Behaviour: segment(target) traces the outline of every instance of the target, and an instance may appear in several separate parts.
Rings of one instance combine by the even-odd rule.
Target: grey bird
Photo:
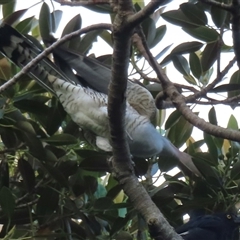
[[[111,70],[96,60],[73,53],[62,48],[58,48],[55,52],[56,56],[63,61],[65,66],[69,66],[70,70],[74,69],[80,78],[76,77],[72,71],[66,74],[67,71],[63,71],[47,58],[43,59],[40,63],[35,65],[30,71],[28,75],[34,79],[45,88],[58,97],[65,110],[70,116],[74,122],[78,124],[81,128],[89,131],[96,135],[96,145],[101,149],[107,151],[111,151],[111,146],[109,142],[110,136],[108,122],[107,104],[108,100],[107,92],[109,83],[111,78]],[[158,155],[163,157],[167,160],[168,157],[174,157],[196,175],[201,177],[201,174],[193,163],[190,155],[180,151],[167,139],[161,135],[151,123],[151,118],[155,117],[156,109],[154,99],[148,90],[142,86],[129,80],[127,85],[126,96],[127,103],[125,119],[125,127],[128,137],[128,141],[131,154],[137,157],[147,158]],[[5,23],[0,26],[0,52],[14,63],[21,68],[34,59],[41,51],[41,50],[28,39],[13,28]]]

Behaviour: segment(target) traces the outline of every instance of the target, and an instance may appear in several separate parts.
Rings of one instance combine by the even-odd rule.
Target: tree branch
[[[84,0],[73,1],[65,0],[53,0],[56,2],[62,5],[73,6],[87,6],[99,4],[109,4],[109,3],[114,1],[110,0],[86,0],[88,1]]]
[[[138,181],[134,174],[132,166],[125,128],[125,117],[126,101],[125,94],[128,76],[128,66],[130,54],[130,48],[131,40],[134,24],[132,24],[131,20],[133,16],[133,8],[131,0],[118,0],[118,12],[113,25],[113,38],[114,46],[112,72],[112,79],[109,86],[108,103],[108,112],[111,137],[111,141],[113,149],[113,158],[112,160],[113,172],[129,198],[133,204],[133,205],[144,218],[149,226],[150,232],[154,239],[161,239],[170,240],[174,239],[178,240],[182,239],[173,229],[165,219],[144,188]]]

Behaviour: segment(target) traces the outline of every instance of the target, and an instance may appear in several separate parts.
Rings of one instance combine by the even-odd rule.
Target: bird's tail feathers
[[[2,24],[0,27],[0,52],[13,62],[15,64],[21,68],[23,67],[33,60],[42,50],[38,48],[35,44],[16,30],[10,26],[6,24]],[[73,82],[52,62],[46,57],[39,62],[39,63],[32,67],[28,74],[30,76],[36,80],[39,84],[49,91],[54,92],[51,85],[48,80],[48,75],[52,75],[69,82]]]

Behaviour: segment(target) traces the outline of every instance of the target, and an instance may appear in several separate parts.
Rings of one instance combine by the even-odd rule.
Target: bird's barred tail
[[[0,27],[0,52],[13,62],[15,64],[21,68],[23,67],[33,60],[41,51],[35,44],[26,37],[21,34],[16,30],[10,26],[6,24],[2,24]],[[51,85],[48,80],[48,75],[52,75],[64,80],[71,82],[61,70],[47,58],[45,58],[39,62],[39,63],[32,67],[28,75],[39,82],[43,87],[54,94],[56,93],[53,90]]]

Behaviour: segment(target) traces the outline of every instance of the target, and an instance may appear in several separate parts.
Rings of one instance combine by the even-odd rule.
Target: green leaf
[[[22,21],[18,24],[17,23],[16,28],[20,33],[25,34],[27,34],[29,32],[35,27],[39,24],[38,23],[37,18],[36,20],[34,16],[31,17],[27,18]]]
[[[220,177],[219,177],[218,173],[214,168],[209,165],[204,161],[196,156],[197,157],[193,157],[193,162],[198,169],[202,174],[206,180],[208,184],[209,184],[216,187],[221,187]]]
[[[240,161],[237,161],[233,166],[230,173],[231,179],[235,180],[239,180],[240,178]]]
[[[204,72],[210,69],[214,63],[217,59],[218,53],[220,49],[219,48],[219,41],[215,41],[215,42],[208,43],[202,53],[201,64],[203,72]]]
[[[175,67],[178,71],[184,75],[186,75],[186,76],[190,74],[190,69],[187,61],[186,58],[180,55],[177,55],[172,57],[173,63]]]
[[[0,191],[0,204],[3,211],[7,216],[9,219],[13,215],[15,206],[15,200],[10,189],[4,186],[3,186]]]
[[[193,127],[193,125],[188,122],[185,118],[181,116],[176,124],[172,127],[171,128],[168,133],[167,136],[169,139],[175,146],[180,147],[188,140],[191,135]]]
[[[54,135],[48,138],[42,140],[50,144],[52,144],[56,146],[67,145],[75,144],[77,143],[77,139],[71,135],[69,134],[57,134],[59,135]]]
[[[14,102],[14,106],[18,108],[19,109],[23,110],[27,112],[36,114],[45,116],[49,116],[48,115],[50,111],[50,108],[45,104],[38,101],[27,99],[23,99],[25,100],[22,100]]]
[[[53,32],[56,32],[60,23],[60,20],[61,22],[63,12],[60,10],[55,10],[57,11],[53,11],[51,14],[52,22],[52,28]]]
[[[113,47],[112,36],[107,30],[102,30],[102,31],[99,36],[111,47]]]
[[[181,113],[177,110],[176,110],[172,112],[166,121],[165,126],[165,128],[166,130],[170,128],[175,124],[176,124],[180,117],[181,117]]]
[[[183,28],[184,31],[190,35],[196,38],[206,42],[213,42],[218,40],[219,36],[218,32],[216,30],[208,28],[209,27],[202,26],[201,27],[193,28]]]
[[[179,9],[180,10],[173,10],[166,12],[161,15],[165,20],[175,25],[177,25],[186,28],[195,27],[199,26],[194,23],[188,18],[187,18],[183,12]]]
[[[204,133],[204,138],[206,145],[207,143],[209,153],[212,155],[216,162],[218,161],[218,150],[216,144],[214,140],[214,137],[206,133]]]
[[[52,18],[49,7],[45,2],[42,5],[40,12],[39,19],[39,27],[41,36],[44,42],[44,40],[47,40],[52,39],[51,36],[52,31],[53,33],[52,24]]]
[[[107,161],[107,156],[105,155],[102,156],[100,155],[92,157],[87,157],[81,162],[79,166],[80,168],[88,171],[105,172],[110,171],[110,169],[109,165]]]
[[[232,84],[240,84],[240,72],[238,69],[237,71],[232,74],[234,75],[232,75],[229,83]],[[240,94],[240,90],[236,89],[236,91],[234,91],[228,92],[228,98],[231,98],[236,96]]]
[[[3,160],[2,160],[0,164],[0,189],[4,186],[8,188],[9,186],[9,166],[7,161]]]
[[[201,9],[195,4],[189,3],[184,3],[180,5],[180,8],[187,18],[188,18],[194,23],[197,25],[203,25],[203,26],[207,24],[208,22],[207,16],[206,16],[205,12]]]
[[[61,37],[62,37],[77,30],[81,29],[82,21],[81,16],[78,14],[69,21],[63,30]],[[78,46],[80,42],[80,37],[75,37],[75,38],[63,44],[63,47],[64,45],[67,49],[69,46],[70,45],[72,45],[72,47],[75,43],[77,45],[74,47],[78,47]]]
[[[23,10],[19,10],[14,12],[5,19],[4,22],[9,25],[13,25],[15,22],[19,21],[22,16],[29,10],[27,9],[21,9]]]
[[[151,48],[155,47],[159,42],[160,44],[160,42],[163,38],[166,33],[167,27],[166,29],[166,25],[163,25],[161,26],[156,29],[156,33],[154,38],[151,43],[149,47]]]
[[[189,58],[189,62],[191,71],[196,78],[199,79],[202,74],[202,69],[200,60],[197,54],[195,53],[190,53]]]
[[[110,235],[112,235],[118,232],[124,228],[125,228],[125,227],[130,220],[128,214],[125,218],[119,217],[115,220],[111,228]]]
[[[228,12],[227,11],[217,7],[211,6],[211,16],[214,23],[218,28],[220,28],[224,25],[226,18],[228,14]]]
[[[8,1],[8,3],[3,5],[2,8],[3,19],[5,19],[14,12],[16,6],[16,2],[18,1],[15,0],[13,1]]]
[[[95,42],[96,41],[98,36],[101,34],[102,30],[95,30],[93,31],[92,31],[84,35],[85,36],[81,39],[78,49],[78,51],[82,53],[83,54],[89,53],[88,52],[92,47],[93,42]],[[71,44],[69,45],[70,49],[72,47]]]
[[[142,28],[146,38],[146,40],[149,46],[151,46],[152,42],[153,42],[156,34],[156,28],[155,23],[152,18],[147,18],[147,19],[143,21],[141,25],[142,25]]]
[[[13,1],[15,0],[0,0],[0,4],[8,4],[12,2]]]
[[[195,41],[191,41],[193,42],[186,42],[179,45],[172,50],[171,54],[184,54],[198,51],[203,45],[203,43]]]
[[[56,210],[58,208],[59,194],[57,191],[57,190],[50,188],[42,188],[40,193],[40,197],[38,200],[36,209],[36,213],[38,218],[39,224],[44,224],[49,218]]]
[[[30,163],[22,158],[18,160],[18,166],[19,172],[20,172],[23,179],[23,182],[26,187],[27,190],[30,194],[34,188],[35,184],[35,175],[32,166],[29,164]]]
[[[216,112],[214,107],[212,107],[209,112],[208,116],[209,120],[210,123],[217,126],[218,125],[217,121]]]
[[[68,183],[67,179],[62,172],[61,172],[55,167],[54,167],[47,163],[43,163],[43,165],[46,170],[51,177],[51,178],[55,179],[56,182],[63,187],[68,188]]]
[[[185,75],[183,76],[186,81],[191,84],[196,85],[197,85],[196,81],[192,75]]]
[[[232,128],[230,129],[238,130],[239,129],[237,120],[236,119],[234,116],[235,115],[231,115],[228,122],[227,128]]]

